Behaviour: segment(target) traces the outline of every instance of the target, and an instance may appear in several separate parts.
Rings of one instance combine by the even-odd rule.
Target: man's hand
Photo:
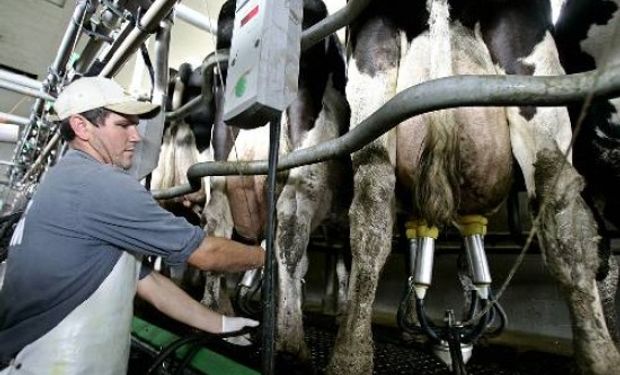
[[[222,316],[222,322],[221,333],[226,333],[238,331],[245,327],[255,327],[259,325],[258,321],[246,318],[240,317],[234,317]],[[247,346],[252,344],[249,334],[244,334],[244,335],[226,338],[225,340],[230,343],[236,345],[243,346]]]

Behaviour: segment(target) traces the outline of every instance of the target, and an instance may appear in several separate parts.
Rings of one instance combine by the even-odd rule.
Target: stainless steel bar
[[[76,41],[82,20],[87,18],[88,13],[93,12],[97,6],[94,2],[87,0],[77,0],[75,8],[60,45],[56,56],[52,64],[48,75],[43,82],[40,89],[32,109],[29,122],[24,129],[18,142],[14,152],[14,162],[16,167],[21,166],[24,142],[28,139],[37,120],[40,116],[44,107],[45,101],[50,99],[49,93],[56,85],[58,77],[64,73],[66,65]],[[10,175],[11,184],[16,183],[19,178],[20,168],[12,168]]]
[[[175,16],[184,21],[200,29],[215,35],[217,34],[217,22],[208,18],[199,12],[188,7],[182,4],[178,4],[175,8]]]
[[[335,13],[329,16],[307,29],[302,33],[301,48],[302,51],[307,49],[322,40],[329,35],[341,28],[349,24],[367,7],[371,0],[351,0],[348,4]]]
[[[561,76],[536,77],[512,75],[504,76],[478,76],[468,75],[448,77],[425,82],[402,91],[354,128],[343,136],[306,149],[298,150],[283,156],[278,164],[278,170],[285,170],[300,166],[324,161],[355,152],[408,118],[431,111],[455,107],[474,106],[511,106],[524,105],[547,106],[559,106],[585,98],[591,91],[598,97],[615,97],[620,95],[620,64],[608,67],[600,76],[597,71]],[[208,162],[198,163],[189,168],[187,177],[191,180],[207,176],[246,174],[247,175],[266,174],[268,170],[267,160],[246,162]],[[171,190],[153,192],[157,199],[176,197],[170,195]],[[188,185],[183,185],[175,188],[186,189]]]
[[[94,11],[95,7],[89,0],[78,0],[74,11],[58,50],[58,53],[50,69],[57,74],[63,74],[74,45],[76,40],[81,35],[78,35],[79,30],[82,19],[85,19],[85,12],[89,12]]]
[[[29,119],[24,117],[19,116],[8,113],[0,112],[0,123],[13,123],[19,125],[27,125],[29,121]]]
[[[30,88],[36,90],[40,90],[42,86],[42,83],[36,80],[22,75],[16,74],[6,70],[0,69],[0,80],[2,80]]]
[[[3,89],[15,92],[24,95],[40,99],[47,101],[54,101],[55,99],[51,96],[42,90],[38,90],[8,81],[0,79],[0,89]]]
[[[130,33],[125,39],[102,70],[100,76],[110,77],[114,76],[127,60],[136,50],[139,46],[150,34],[146,31],[156,26],[168,14],[175,4],[177,0],[156,0],[138,22],[139,26],[133,28]]]
[[[142,137],[142,141],[137,144],[133,165],[128,172],[140,180],[156,169],[159,157],[164,129],[164,114],[160,112],[158,115],[151,119],[145,120],[141,120],[138,129]],[[154,73],[154,81],[152,97],[152,102],[161,106],[165,106],[167,95],[167,85],[169,72],[168,65],[168,60],[169,48],[172,24],[171,18],[168,17],[160,22],[160,27],[156,35],[155,46]]]
[[[153,94],[153,103],[164,106],[167,98],[167,86],[169,78],[169,62],[168,60],[171,35],[172,22],[169,18],[160,22],[160,31],[156,34],[155,47],[154,80]]]

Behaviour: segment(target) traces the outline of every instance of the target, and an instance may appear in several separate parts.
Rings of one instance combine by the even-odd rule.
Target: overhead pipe
[[[19,125],[27,125],[29,121],[27,118],[15,115],[8,113],[0,112],[0,123],[13,123]]]
[[[42,83],[34,79],[2,69],[0,69],[0,80],[2,80],[23,86],[36,90],[41,90]]]
[[[156,27],[165,16],[171,11],[177,0],[158,0],[153,3],[131,31],[111,57],[102,70],[99,75],[106,77],[111,77],[115,75],[127,60],[136,50],[149,36],[149,31]]]
[[[16,124],[3,123],[5,124],[0,124],[0,142],[16,143],[18,139],[20,126]]]
[[[13,92],[32,97],[37,98],[43,101],[54,101],[55,99],[43,90],[38,90],[28,87],[12,82],[0,79],[0,89],[5,89]]]
[[[217,29],[216,22],[208,18],[201,13],[186,6],[182,4],[177,4],[175,8],[175,16],[184,21],[200,29],[215,35],[217,34]]]
[[[278,164],[278,171],[286,170],[303,165],[317,163],[355,152],[382,135],[406,119],[424,113],[447,108],[473,106],[512,106],[523,105],[546,106],[558,106],[585,99],[591,92],[597,97],[609,97],[620,96],[620,64],[607,68],[602,74],[597,71],[560,76],[531,76],[509,75],[504,76],[492,75],[465,75],[441,78],[421,83],[402,91],[354,128],[342,136],[309,148],[298,150],[283,156]],[[208,176],[238,175],[236,174],[251,175],[266,174],[268,170],[267,161],[224,162],[204,162],[195,164],[188,169],[187,176],[190,181]],[[168,199],[176,197],[179,192],[185,193],[191,186],[183,185],[170,189],[154,192],[156,199]],[[599,83],[596,88],[592,88],[595,83]]]

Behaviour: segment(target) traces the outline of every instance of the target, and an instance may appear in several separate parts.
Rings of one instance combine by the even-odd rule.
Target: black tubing
[[[423,332],[427,334],[431,339],[437,342],[441,342],[441,333],[436,332],[434,327],[431,324],[425,312],[424,303],[424,299],[419,299],[416,295],[416,312]]]
[[[184,357],[182,361],[177,368],[174,374],[175,375],[183,375],[183,372],[185,368],[189,365],[191,361],[201,349],[201,345],[198,344],[200,343],[195,343],[189,350],[188,352]]]
[[[174,341],[161,351],[159,355],[155,359],[153,363],[148,369],[147,374],[154,374],[156,369],[169,357],[175,353],[177,349],[178,349],[184,345],[192,343],[203,343],[219,339],[243,335],[254,331],[254,328],[248,327],[244,327],[242,330],[219,334],[215,334],[204,332],[194,334],[180,338]]]

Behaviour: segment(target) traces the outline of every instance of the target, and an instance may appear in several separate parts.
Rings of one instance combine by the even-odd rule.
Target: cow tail
[[[427,114],[428,124],[428,129],[422,154],[416,178],[418,185],[413,198],[416,211],[431,225],[441,226],[450,223],[455,215],[459,202],[459,188],[458,163],[459,159],[458,140],[458,128],[453,110],[441,110]],[[453,61],[449,21],[449,8],[447,0],[427,0],[427,7],[429,11],[429,35],[430,57],[429,74],[431,79],[454,75],[452,61]]]

